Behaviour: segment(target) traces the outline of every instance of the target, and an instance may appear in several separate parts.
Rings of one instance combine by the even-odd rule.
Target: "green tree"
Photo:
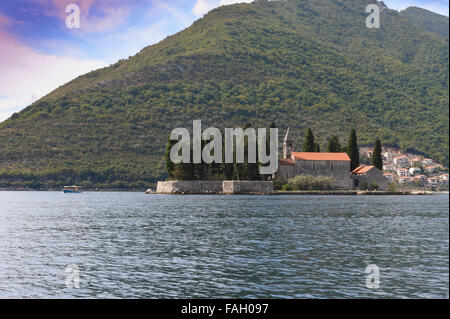
[[[276,139],[279,137],[277,136],[272,136],[270,132],[270,129],[273,128],[277,128],[276,123],[272,121],[267,130],[266,141],[266,156],[270,151],[270,142],[272,138]],[[272,176],[268,175],[260,175],[258,169],[258,179],[267,180],[271,180],[272,178]],[[259,162],[258,164],[258,168],[259,168],[261,164]]]
[[[351,171],[352,171],[357,168],[360,164],[359,155],[359,151],[357,143],[357,139],[356,130],[352,128],[348,142],[347,147],[347,153],[351,160],[350,167]]]
[[[234,163],[225,163],[225,143],[224,138],[225,134],[223,132],[222,137],[222,168],[224,180],[231,180],[233,179],[234,171]]]
[[[305,152],[313,152],[315,151],[315,147],[314,136],[311,129],[310,127],[307,131],[305,141],[304,139],[302,151]]]
[[[268,153],[270,149],[270,141],[272,137],[270,133],[270,129],[272,128],[276,128],[276,124],[273,122],[272,122],[267,130],[266,135],[267,133],[266,138],[266,153]],[[273,138],[277,138],[276,136]]]
[[[192,163],[193,153],[193,149],[192,144],[190,148],[191,156],[191,161],[188,163],[180,163],[180,173],[181,180],[193,180],[196,178],[195,173],[195,164]],[[203,177],[202,175],[201,180]]]
[[[383,165],[381,153],[382,151],[382,147],[381,143],[379,139],[377,139],[375,143],[373,151],[371,160],[371,164],[381,170]]]
[[[192,171],[192,178],[198,180],[205,180],[209,179],[209,174],[210,172],[209,167],[210,165],[203,162],[203,158],[201,158],[201,162],[199,163],[193,163],[189,166]],[[205,144],[206,144],[204,140],[202,138],[201,143],[201,148],[202,150]],[[193,151],[191,151],[191,160],[193,160]],[[192,145],[190,149],[193,149]]]
[[[317,143],[315,143],[315,147],[314,152],[320,152],[320,145]]]
[[[239,170],[239,178],[242,180],[258,180],[260,176],[259,177],[258,162],[254,163],[249,163],[249,156],[248,149],[249,141],[247,136],[245,136],[244,141],[244,163],[242,164],[237,164],[237,166]],[[247,123],[244,127],[244,131],[249,128],[253,128],[252,127],[251,123]],[[258,152],[257,145],[257,141],[255,141],[256,145],[256,152]]]
[[[169,176],[169,177],[173,178],[174,176],[174,172],[175,166],[173,162],[171,161],[170,156],[170,151],[173,146],[176,142],[175,140],[171,140],[169,136],[169,139],[166,147],[165,158],[166,169]]]
[[[327,147],[327,152],[341,152],[341,145],[337,136],[333,136],[329,141]]]

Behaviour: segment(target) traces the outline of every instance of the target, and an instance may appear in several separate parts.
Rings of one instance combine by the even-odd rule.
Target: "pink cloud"
[[[64,23],[67,16],[66,7],[70,4],[77,4],[80,9],[81,27],[80,31],[85,32],[102,32],[120,25],[129,16],[130,6],[126,1],[118,0],[38,0],[33,1],[39,4],[45,15],[59,18]]]
[[[12,23],[11,19],[10,19],[6,16],[5,16],[0,13],[0,27],[3,26],[4,26],[8,27],[12,25]]]
[[[5,119],[7,115],[6,110],[11,108],[12,101],[22,107],[30,104],[31,96],[34,95],[39,98],[49,93],[53,90],[78,76],[98,68],[108,65],[100,60],[84,60],[68,57],[42,54],[34,51],[28,47],[21,44],[16,41],[4,31],[0,30],[0,68],[1,72],[0,79],[0,96],[7,97],[7,99],[0,99],[0,120]]]
[[[114,8],[104,8],[103,10],[104,16],[100,17],[96,16],[82,16],[81,23],[81,31],[90,32],[102,32],[113,28],[119,25],[129,16],[130,12],[130,8],[125,6],[121,6]]]
[[[0,29],[8,28],[13,26],[16,25],[23,24],[23,21],[14,20],[0,13]]]

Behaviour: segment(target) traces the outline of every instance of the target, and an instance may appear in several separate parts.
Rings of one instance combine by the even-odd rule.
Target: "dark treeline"
[[[125,167],[96,167],[95,169],[87,167],[83,167],[58,169],[43,169],[38,171],[8,170],[0,170],[0,188],[20,189],[24,188],[35,189],[61,189],[63,186],[76,184],[81,186],[85,189],[146,189],[154,186],[156,181],[152,174],[144,169],[135,165],[131,164]]]
[[[170,149],[178,142],[175,140],[168,140],[165,156],[166,168],[170,179],[181,180],[264,180],[269,178],[269,176],[259,174],[260,163],[249,163],[248,152],[248,140],[247,136],[244,136],[244,163],[236,163],[236,146],[233,142],[233,149],[234,159],[233,163],[225,163],[225,149],[224,132],[222,132],[222,163],[204,163],[202,158],[202,162],[197,164],[191,163],[180,163],[176,164],[171,161],[170,156]],[[269,129],[277,127],[272,123],[267,131],[266,146],[266,151],[269,150],[270,133]],[[244,127],[244,130],[251,127],[251,123],[247,123]],[[202,150],[206,143],[206,142],[202,140]],[[256,151],[258,155],[258,146],[256,142]],[[191,147],[190,145],[192,159],[192,144]]]

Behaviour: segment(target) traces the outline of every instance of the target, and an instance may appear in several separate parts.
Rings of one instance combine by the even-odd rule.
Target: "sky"
[[[0,5],[0,121],[4,120],[65,83],[87,72],[110,65],[120,59],[135,55],[144,47],[159,42],[168,36],[184,29],[212,9],[222,5],[245,2],[252,2],[252,0],[7,0],[1,0]],[[449,0],[384,0],[390,9],[401,10],[409,6],[418,6],[448,16]],[[76,4],[79,9],[79,28],[71,28],[77,24],[72,9],[66,12],[69,4]]]

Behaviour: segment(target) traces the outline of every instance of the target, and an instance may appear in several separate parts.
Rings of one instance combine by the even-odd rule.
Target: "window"
[[[334,165],[332,162],[330,165],[330,170],[334,170]]]

